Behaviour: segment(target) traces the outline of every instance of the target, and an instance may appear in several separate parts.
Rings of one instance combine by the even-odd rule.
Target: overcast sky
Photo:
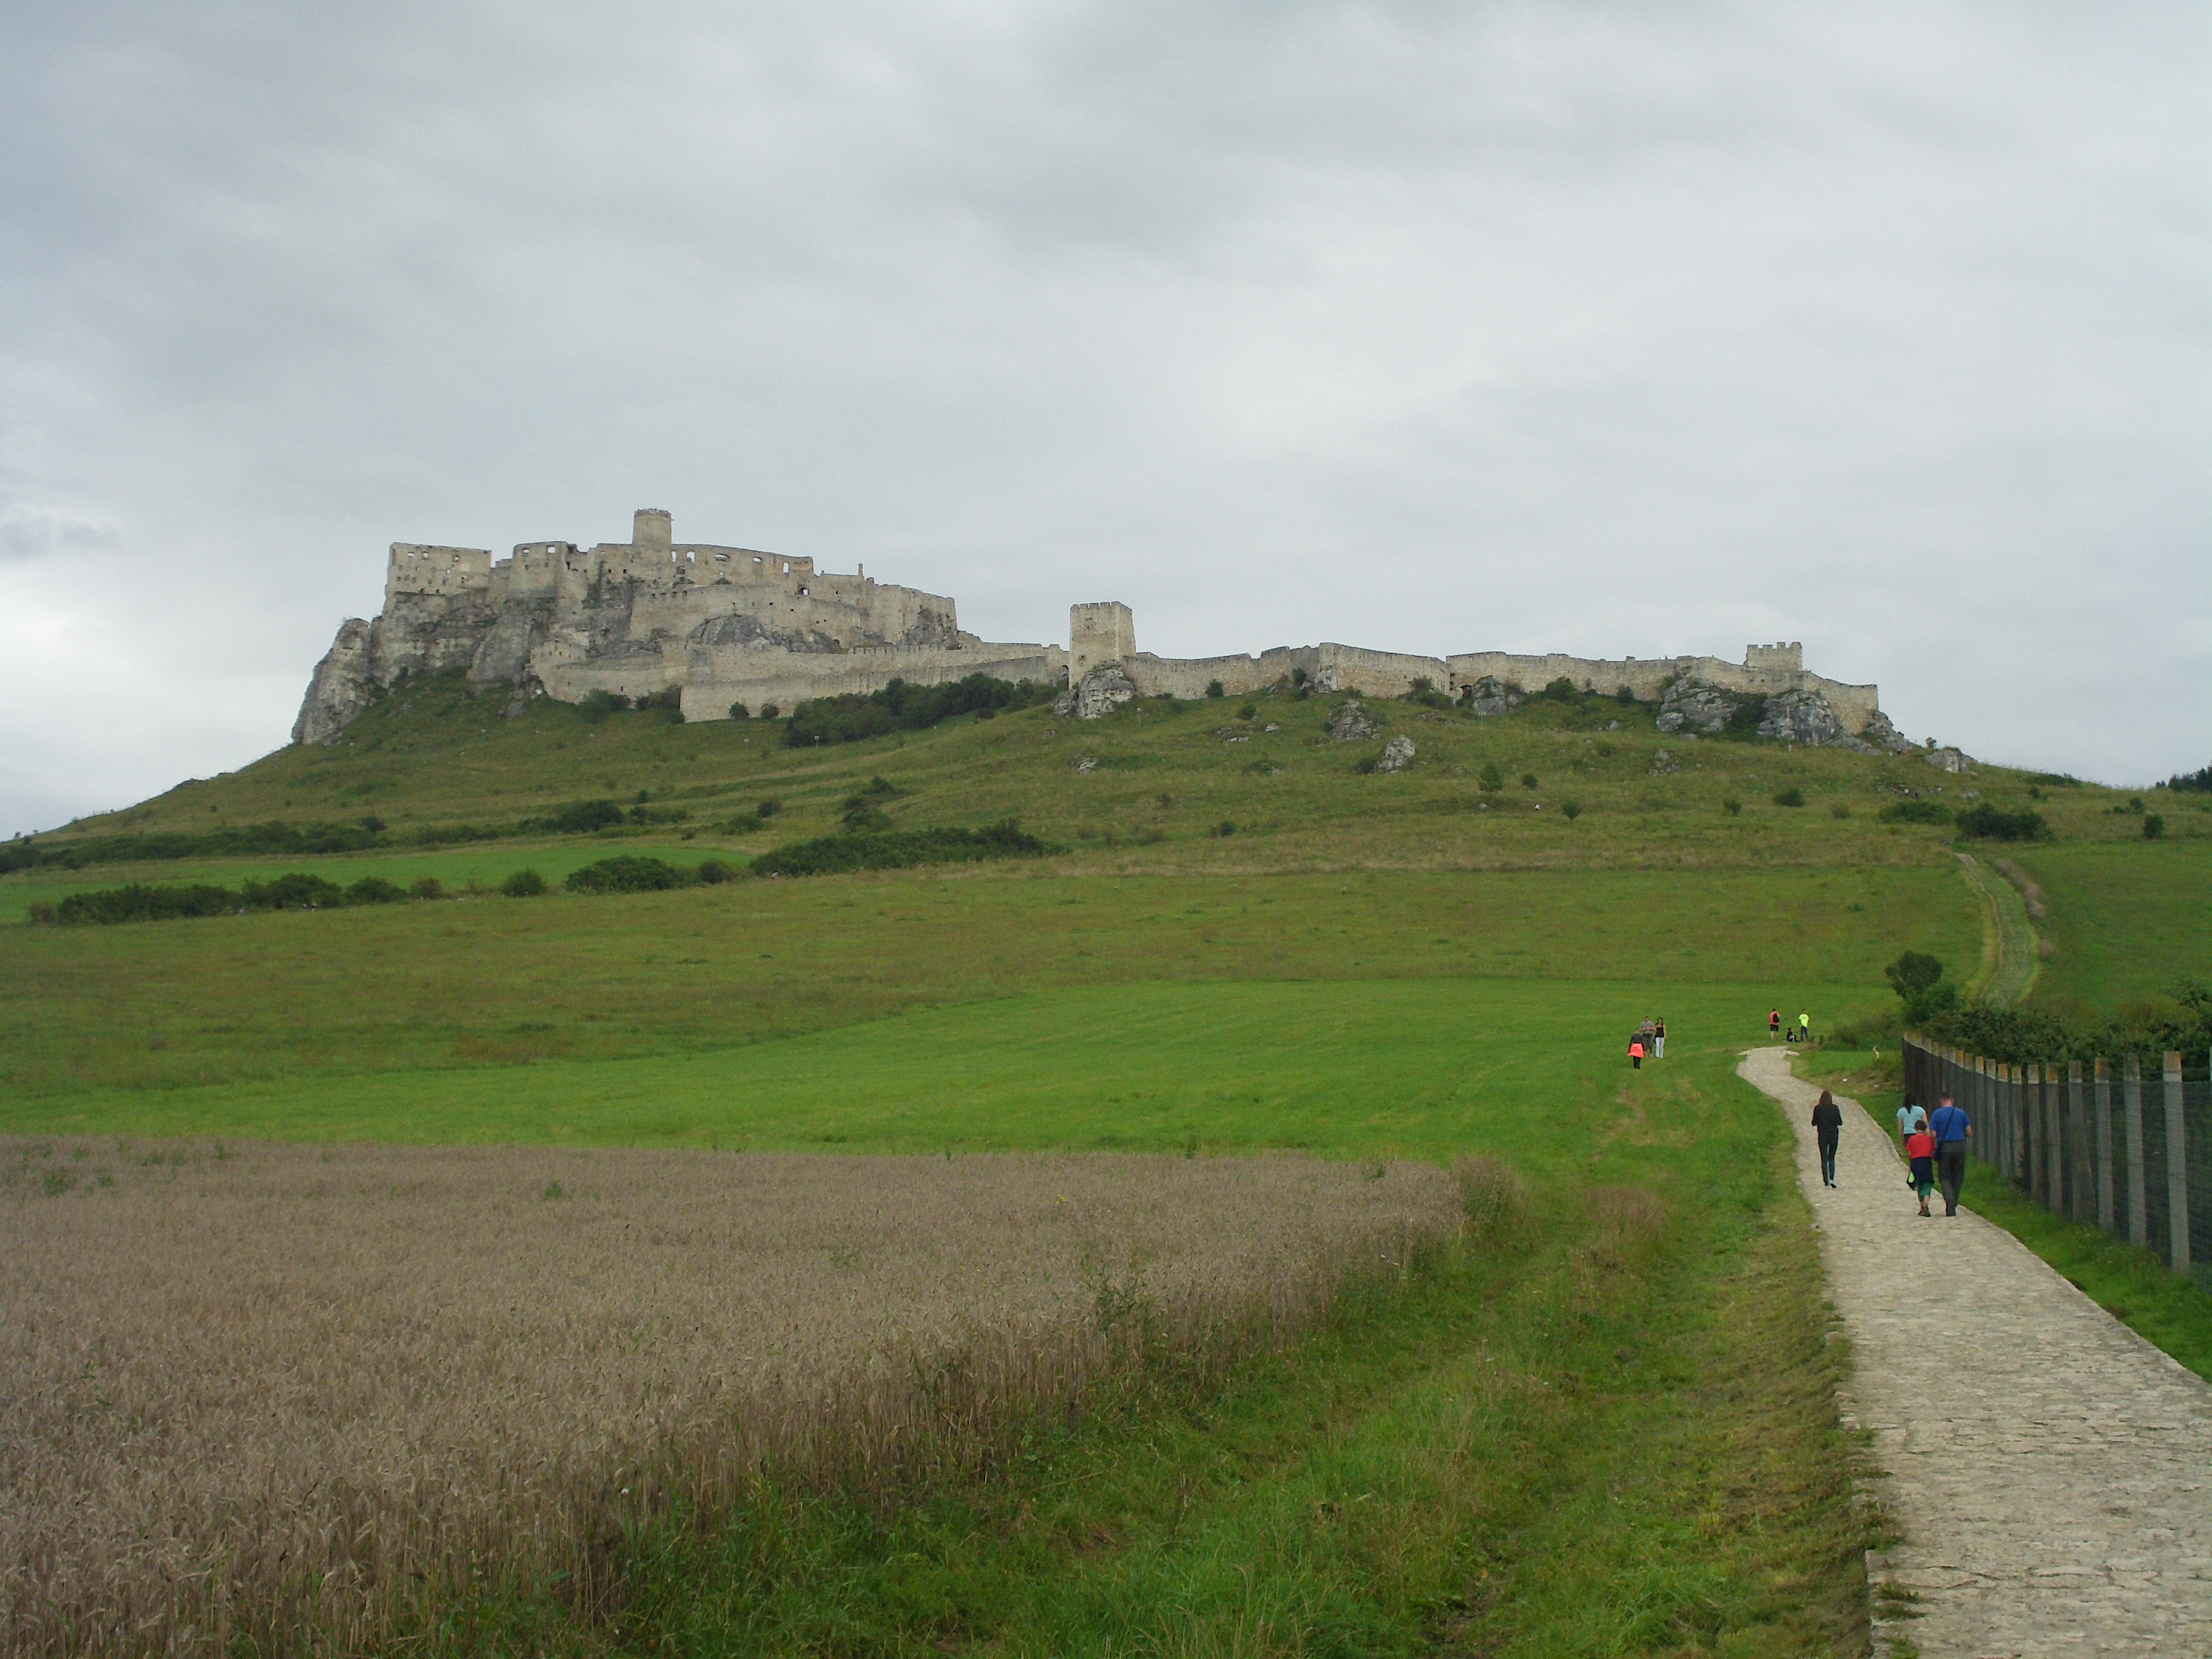
[[[672,509],[679,537],[781,550],[957,597],[963,625],[994,640],[1063,640],[1071,601],[1128,601],[1141,649],[1192,655],[1329,640],[1382,648],[1740,656],[1747,641],[1799,638],[1819,672],[1879,686],[1898,725],[1989,757],[2135,783],[2212,762],[2211,54],[2203,4],[1164,4],[740,5],[4,3],[0,19],[0,835],[115,806],[278,747],[340,619],[376,611],[387,544],[625,540],[635,507]]]

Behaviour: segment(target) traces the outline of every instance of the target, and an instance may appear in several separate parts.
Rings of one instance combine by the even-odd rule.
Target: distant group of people
[[[1801,1011],[1795,1022],[1790,1024],[1784,1040],[1790,1042],[1810,1042],[1810,1018],[1808,1011]],[[1784,1020],[1778,1006],[1770,1011],[1769,1021],[1770,1036],[1784,1036]]]
[[[1632,1068],[1639,1070],[1645,1058],[1656,1060],[1663,1059],[1667,1030],[1663,1018],[1645,1018],[1632,1037],[1628,1049]]]

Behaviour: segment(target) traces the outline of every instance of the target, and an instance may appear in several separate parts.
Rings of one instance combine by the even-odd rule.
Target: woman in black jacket
[[[1811,1124],[1815,1129],[1824,1182],[1829,1188],[1836,1186],[1835,1171],[1841,1124],[1841,1114],[1829,1091],[1822,1090],[1811,1115]]]

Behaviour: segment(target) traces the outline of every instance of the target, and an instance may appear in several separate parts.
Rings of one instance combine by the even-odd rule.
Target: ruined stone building
[[[1777,735],[1859,748],[1901,748],[1871,685],[1848,685],[1806,672],[1797,643],[1750,647],[1741,665],[1707,656],[1617,660],[1482,652],[1430,658],[1328,643],[1189,660],[1138,652],[1132,611],[1116,601],[1073,605],[1068,645],[992,643],[960,630],[952,599],[817,568],[812,561],[736,547],[674,542],[667,511],[640,509],[630,541],[588,548],[562,540],[524,543],[497,561],[488,550],[393,543],[388,554],[384,610],[374,620],[347,619],[313,676],[293,733],[295,742],[330,742],[378,693],[406,675],[462,668],[478,686],[512,688],[512,708],[539,694],[573,703],[599,690],[629,697],[676,692],[687,720],[713,720],[833,695],[875,691],[891,680],[937,684],[974,674],[1067,686],[1074,712],[1091,715],[1136,696],[1251,696],[1293,681],[1377,696],[1402,696],[1421,684],[1492,713],[1563,678],[1582,690],[1663,701],[1662,725],[1713,729],[1741,697],[1768,698]]]

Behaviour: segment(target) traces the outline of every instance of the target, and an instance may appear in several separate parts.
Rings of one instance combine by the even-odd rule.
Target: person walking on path
[[[1830,1091],[1823,1089],[1812,1112],[1809,1122],[1815,1131],[1824,1185],[1830,1188],[1836,1188],[1836,1163],[1842,1127],[1842,1115]]]
[[[1910,1162],[1908,1185],[1917,1194],[1919,1201],[1918,1216],[1929,1217],[1929,1199],[1935,1185],[1936,1137],[1923,1127],[1907,1137],[1905,1152]]]
[[[1937,1176],[1946,1206],[1945,1215],[1955,1218],[1965,1177],[1967,1146],[1972,1130],[1967,1113],[1955,1105],[1950,1094],[1941,1095],[1939,1106],[1929,1120],[1928,1127],[1936,1138]]]
[[[1645,1052],[1640,1036],[1632,1038],[1628,1051],[1632,1062],[1632,1068],[1640,1070]]]
[[[1662,1017],[1656,1021],[1654,1032],[1655,1048],[1651,1057],[1656,1060],[1663,1060],[1666,1038],[1665,1023]]]
[[[1917,1103],[1908,1097],[1896,1114],[1900,1146],[1914,1133],[1926,1125],[1926,1114]]]

